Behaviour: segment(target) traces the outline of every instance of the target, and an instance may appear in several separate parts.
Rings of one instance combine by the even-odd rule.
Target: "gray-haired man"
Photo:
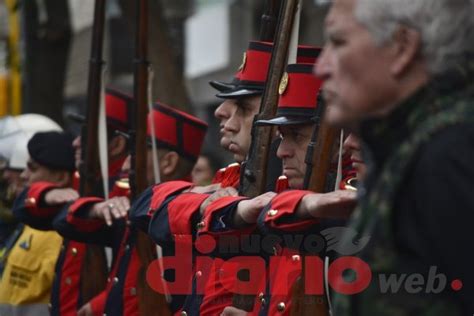
[[[359,288],[352,296],[334,292],[332,301],[336,315],[472,315],[474,311],[474,257],[470,234],[474,220],[474,198],[472,180],[474,176],[474,85],[472,81],[474,77],[474,0],[335,0],[326,21],[327,43],[315,71],[324,81],[325,96],[330,108],[328,118],[332,123],[344,126],[357,125],[366,149],[364,160],[368,162],[369,171],[360,195],[360,204],[351,221],[351,226],[361,234],[373,237],[359,256],[371,267],[371,274],[353,275]],[[333,279],[331,284],[335,290],[342,288]]]

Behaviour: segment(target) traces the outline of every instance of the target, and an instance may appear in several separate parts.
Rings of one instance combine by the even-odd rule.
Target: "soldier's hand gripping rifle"
[[[327,183],[332,157],[333,151],[339,131],[327,124],[324,120],[325,105],[320,91],[318,98],[317,113],[315,119],[315,125],[312,139],[309,145],[305,161],[307,166],[304,184],[305,189],[315,192],[323,193],[327,187]],[[306,265],[304,254],[301,260],[302,266],[301,276],[297,280],[293,287],[291,316],[326,316],[330,315],[330,310],[327,299],[324,295],[310,295],[305,293],[307,269],[315,268]],[[327,287],[324,291],[328,291]]]
[[[147,126],[149,70],[148,53],[148,0],[137,0],[136,23],[136,35],[134,82],[134,97],[135,107],[131,114],[132,121],[132,129],[130,133],[131,159],[130,182],[132,194],[132,200],[145,190],[147,186],[146,176],[147,172],[146,168],[147,164],[146,130]],[[137,251],[140,258],[141,264],[137,278],[137,292],[139,304],[139,315],[153,315],[166,316],[171,315],[165,296],[154,291],[148,284],[146,280],[146,272],[149,265],[152,261],[156,259],[156,246],[146,234],[138,230],[137,233]]]
[[[82,161],[79,170],[81,176],[80,181],[80,192],[81,196],[89,196],[97,194],[97,189],[100,179],[99,152],[98,135],[99,115],[102,91],[102,78],[104,61],[102,59],[105,16],[105,6],[106,0],[95,0],[93,29],[91,51],[89,65],[89,71],[87,101],[86,124],[83,125],[82,134]],[[95,245],[88,245],[83,263],[81,267],[81,294],[83,302],[87,302],[102,291],[105,287],[107,280],[107,263],[103,247]]]
[[[282,2],[279,17],[276,24],[277,28],[274,38],[274,46],[269,67],[269,71],[261,104],[259,114],[254,118],[254,122],[258,120],[267,120],[273,118],[276,114],[279,97],[278,89],[286,66],[288,62],[289,49],[293,31],[296,14],[298,10],[299,0],[286,0]],[[270,147],[274,136],[272,127],[257,127],[254,123],[251,134],[252,140],[249,153],[247,160],[243,164],[239,193],[244,196],[252,198],[265,193],[267,182],[267,167],[270,151]],[[233,306],[246,311],[251,311],[254,304],[255,296],[251,295],[247,295],[235,294],[233,298]],[[270,20],[265,13],[262,18],[263,22],[261,32],[261,36],[265,40],[269,40],[271,35],[271,26],[266,23]],[[278,8],[276,2],[268,2],[266,5],[266,11]],[[238,277],[242,279],[248,278],[248,273],[244,271],[240,271]]]

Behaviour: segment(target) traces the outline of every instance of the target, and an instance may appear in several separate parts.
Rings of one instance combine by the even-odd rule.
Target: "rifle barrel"
[[[100,100],[102,87],[103,47],[103,43],[105,20],[105,8],[106,0],[95,0],[94,17],[91,50],[90,54],[87,99],[86,124],[83,125],[82,136],[82,144],[81,163],[79,170],[81,175],[80,182],[80,190],[81,196],[90,196],[96,194],[95,189],[100,178],[98,131],[98,127],[100,104]],[[81,269],[81,293],[83,302],[87,302],[98,294],[105,288],[107,280],[107,264],[104,248],[96,245],[88,245],[86,249],[86,254]]]
[[[104,62],[102,58],[103,52],[103,44],[105,17],[105,0],[96,0],[95,3],[93,28],[91,50],[90,54],[88,79],[87,102],[86,121],[88,122],[84,126],[82,142],[84,143],[82,154],[82,162],[80,170],[81,176],[80,192],[83,196],[88,195],[92,195],[99,174],[98,153],[98,142],[97,138],[98,132],[98,122],[100,102],[100,98],[102,86],[102,69]]]
[[[148,102],[149,67],[148,54],[148,32],[149,0],[136,0],[136,36],[134,68],[134,94],[135,108],[132,112],[132,128],[130,141],[131,151],[131,164],[130,181],[133,200],[147,188],[147,148],[146,141]],[[137,278],[137,288],[139,311],[139,315],[171,316],[165,296],[154,291],[148,284],[146,278],[146,271],[151,262],[157,258],[156,246],[150,238],[143,232],[137,230],[137,239],[136,243],[137,251],[141,262],[141,266]]]
[[[288,0],[284,2],[275,37],[275,41],[269,68],[268,78],[261,104],[260,111],[257,117],[260,120],[273,118],[276,114],[279,97],[278,88],[286,66],[289,47],[298,0]],[[240,193],[245,196],[250,197],[254,197],[264,193],[266,188],[267,170],[267,166],[271,143],[273,136],[272,127],[258,127],[258,132],[255,126],[252,130],[252,144],[248,159],[245,163],[245,166],[241,183]]]
[[[268,77],[259,113],[255,119],[269,119],[275,116],[277,109],[279,97],[278,88],[287,63],[287,59],[294,21],[297,8],[298,0],[286,0],[282,6],[278,22],[278,26],[275,36],[274,46],[270,63]],[[252,198],[264,193],[266,189],[267,175],[267,167],[271,144],[273,137],[273,129],[269,127],[256,127],[254,124],[251,135],[252,139],[251,147],[247,161],[244,163],[243,172],[240,185],[240,195]],[[251,311],[254,305],[255,297],[251,295],[245,295],[235,294],[233,298],[233,306],[246,311]],[[278,3],[274,1],[267,1],[265,12],[263,18],[261,35],[271,36],[271,21],[266,13],[271,12],[276,12]],[[244,279],[248,276],[244,272],[239,275],[240,278]]]
[[[284,0],[266,0],[264,7],[264,11],[261,18],[260,41],[274,42],[274,40],[278,22],[278,18],[280,14],[281,9],[281,5]]]
[[[132,199],[136,198],[139,194],[145,190],[147,186],[146,179],[146,131],[147,113],[148,109],[147,105],[148,99],[147,91],[148,85],[148,69],[149,65],[148,58],[148,0],[138,0],[136,3],[136,37],[134,67],[134,95],[135,109],[132,113],[131,152],[131,168],[130,181],[132,193]]]
[[[317,138],[312,151],[312,157],[307,157],[312,161],[308,161],[308,168],[305,180],[305,188],[311,191],[320,193],[324,192],[327,184],[328,175],[330,168],[334,145],[338,134],[338,130],[332,127],[324,120],[325,106],[320,94],[318,97],[318,109],[320,125],[315,127],[315,133],[317,131]],[[301,275],[296,281],[293,287],[292,298],[293,305],[290,316],[329,316],[329,311],[325,296],[313,295],[305,294],[306,283],[305,285],[307,271],[310,267],[306,266],[305,254],[302,255],[302,270]]]

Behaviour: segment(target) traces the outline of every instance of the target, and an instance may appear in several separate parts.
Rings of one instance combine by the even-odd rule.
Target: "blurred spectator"
[[[211,183],[214,175],[221,165],[221,163],[216,156],[208,152],[202,154],[198,159],[191,174],[192,178],[192,182],[198,185],[202,186],[207,185]]]
[[[9,253],[3,265],[3,271],[0,283],[0,315],[30,315],[34,316],[49,315],[48,305],[52,286],[56,262],[63,239],[54,231],[40,231],[23,224],[23,230],[15,240],[7,241]],[[72,146],[72,136],[61,132],[54,131],[37,133],[28,141],[27,148],[29,156],[26,167],[21,176],[29,186],[37,182],[48,183],[60,187],[69,187],[72,183],[74,168],[74,150]],[[31,195],[28,187],[16,198],[14,207],[22,206],[34,209],[39,201]]]
[[[27,149],[27,144],[30,139],[36,132],[43,131],[61,130],[60,126],[49,118],[45,116],[37,114],[25,114],[17,116],[7,116],[0,119],[0,252],[0,262],[6,258],[8,251],[4,251],[5,243],[7,239],[15,230],[17,223],[12,216],[11,209],[13,202],[18,195],[22,192],[26,185],[25,180],[20,177],[21,173],[26,169],[27,163],[29,156]]]

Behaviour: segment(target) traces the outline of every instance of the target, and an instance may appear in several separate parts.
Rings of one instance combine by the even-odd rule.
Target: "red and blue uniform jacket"
[[[241,247],[240,256],[260,256],[266,263],[266,273],[262,273],[263,277],[255,285],[258,290],[254,290],[256,297],[254,308],[248,315],[290,315],[292,304],[292,286],[301,275],[301,261],[304,255],[326,255],[325,239],[319,233],[326,228],[345,225],[345,220],[317,219],[301,219],[296,216],[296,211],[300,202],[304,196],[313,192],[301,190],[285,190],[285,185],[277,185],[278,193],[260,214],[257,224],[243,229],[236,229],[232,227],[231,220],[238,204],[244,197],[223,198],[212,204],[206,209],[202,227],[199,232],[199,236],[209,235],[213,237],[217,244],[228,243],[226,236],[238,236]],[[253,253],[248,253],[245,246],[256,235],[260,235]],[[220,301],[219,297],[209,297],[207,301],[202,302],[201,309],[209,309],[214,301]],[[235,274],[229,273],[234,276],[220,282],[235,281]],[[227,284],[228,289],[233,287]]]
[[[148,216],[136,218],[133,214],[141,213],[134,210],[145,210],[147,214],[151,206],[153,193],[160,185],[149,188],[143,192],[131,207],[129,220],[116,222],[108,228],[102,220],[90,219],[89,215],[91,206],[104,200],[95,198],[86,198],[78,200],[71,206],[67,218],[61,222],[56,223],[56,227],[61,234],[65,236],[90,243],[104,243],[109,245],[119,241],[113,265],[110,272],[106,289],[90,302],[94,315],[139,315],[139,311],[137,291],[137,278],[142,265],[137,249],[138,226],[148,226]],[[169,304],[171,311],[176,312],[181,308],[185,296],[172,295]],[[163,247],[163,256],[169,256],[172,249]],[[129,191],[123,191],[117,195],[128,196]]]
[[[183,241],[195,240],[198,228],[202,226],[202,220],[200,212],[201,204],[211,195],[193,193],[184,191],[194,186],[191,182],[181,181],[170,181],[153,187],[148,196],[138,200],[131,214],[131,221],[138,227],[147,232],[155,242],[163,248],[163,257],[181,256],[177,253],[178,245]],[[215,315],[214,311],[205,311],[200,309],[199,305],[210,293],[205,289],[198,294],[197,288],[202,285],[210,270],[219,271],[219,263],[198,262],[183,278],[187,284],[185,294],[172,295],[172,302],[178,300],[180,309],[172,309],[176,315]],[[220,183],[222,187],[238,187],[240,167],[237,163],[217,173],[213,183]],[[195,261],[200,252],[194,247],[190,247],[191,254],[187,253],[191,260]],[[232,297],[228,297],[217,305],[223,308],[228,305]],[[171,281],[172,277],[165,274],[165,279]]]
[[[134,245],[135,237],[131,228],[127,224],[126,220],[115,221],[113,226],[107,226],[103,220],[90,218],[89,214],[92,206],[105,200],[103,198],[93,197],[84,197],[77,200],[71,204],[67,205],[53,223],[54,227],[63,237],[79,242],[89,244],[96,244],[113,248],[112,268],[109,272],[106,288],[89,301],[94,315],[102,315],[106,313],[112,315],[138,315],[136,292],[136,274],[140,265]],[[129,196],[129,189],[123,186],[117,180],[109,197]]]
[[[136,230],[128,225],[126,220],[115,221],[113,225],[109,227],[101,219],[93,219],[89,217],[90,210],[93,205],[105,201],[102,198],[88,197],[79,199],[70,205],[66,216],[54,222],[55,227],[60,234],[68,238],[87,243],[100,244],[106,246],[112,247],[114,251],[114,257],[112,267],[109,273],[107,285],[105,289],[90,301],[92,311],[94,315],[138,315],[138,303],[136,283],[137,283],[137,274],[141,265],[135,245],[136,239]],[[128,196],[128,192],[123,192],[114,196]]]
[[[278,236],[267,235],[257,229],[257,223],[244,229],[237,229],[232,226],[232,218],[239,202],[247,198],[243,197],[228,197],[217,200],[206,208],[202,226],[199,232],[198,236],[211,236],[217,245],[228,245],[230,241],[237,243],[237,247],[230,254],[221,252],[231,249],[228,246],[220,249],[217,256],[227,261],[240,260],[248,256],[253,261],[259,259],[261,271],[253,275],[252,292],[257,298],[252,315],[275,315],[284,314],[291,304],[291,296],[286,295],[285,286],[290,282],[294,282],[298,276],[298,269],[302,269],[299,262],[298,249],[291,249],[284,246]],[[279,210],[274,218],[268,218],[268,223],[273,222],[282,232],[287,229],[304,230],[315,224],[314,219],[303,223],[288,225],[275,221],[280,217],[286,216],[293,213],[302,197],[308,193],[307,191],[284,191],[288,185],[286,178],[280,177],[275,190],[284,192],[277,195],[272,202]],[[224,278],[218,275],[209,277],[209,283],[221,283],[221,285],[207,285],[213,287],[223,286],[226,290],[222,293],[212,293],[226,297],[227,306],[232,305],[233,291],[227,289],[234,289],[239,261],[234,261],[236,265],[226,264],[222,267],[226,272],[218,271]],[[220,313],[225,306],[218,306],[214,303],[223,300],[220,296],[210,295],[201,303],[201,310],[211,310],[215,313]],[[287,275],[285,282],[280,281],[283,274]],[[277,295],[270,295],[270,293],[280,293]]]

